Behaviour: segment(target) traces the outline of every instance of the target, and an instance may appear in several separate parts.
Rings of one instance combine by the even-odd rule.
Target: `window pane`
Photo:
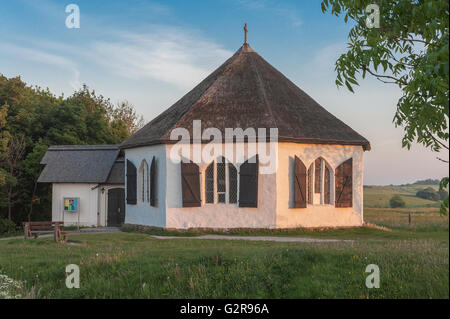
[[[225,167],[225,163],[219,163],[218,161],[217,166],[217,192],[220,193],[225,193],[226,191],[226,186]]]
[[[315,164],[315,183],[314,181],[315,187],[315,193],[320,193],[321,177],[321,159],[316,159]]]
[[[325,173],[324,190],[324,203],[326,204],[330,204],[331,200],[331,172],[330,170],[326,165],[325,169]]]
[[[312,182],[313,178],[313,164],[311,164],[308,170],[308,179],[307,184],[308,182],[307,193],[308,203],[312,205],[313,203],[313,198],[312,194],[313,188]]]
[[[206,203],[214,203],[214,163],[211,163],[206,170],[205,179],[205,197]]]
[[[233,164],[229,163],[228,167],[229,171],[229,203],[232,204],[236,204],[237,202],[237,170]]]
[[[218,194],[218,202],[221,203],[225,203],[225,193],[220,193],[222,194]]]

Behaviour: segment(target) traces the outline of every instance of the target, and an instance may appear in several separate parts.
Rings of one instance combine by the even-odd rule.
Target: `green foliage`
[[[16,227],[15,223],[7,219],[0,218],[0,234],[4,235],[2,234],[12,233],[16,231]]]
[[[390,200],[390,207],[393,208],[405,207],[406,205],[405,201],[404,201],[400,195],[394,195]]]
[[[439,185],[440,181],[441,180],[435,179],[427,179],[423,180],[419,180],[413,183],[412,185]]]
[[[442,189],[441,188],[438,192],[440,199],[441,200],[445,200],[449,195],[449,194],[446,190]]]
[[[440,200],[440,196],[438,192],[432,188],[429,187],[422,190],[419,190],[416,195],[417,197],[434,201],[438,201]]]
[[[47,220],[51,218],[51,189],[50,185],[36,183],[42,169],[40,162],[49,145],[100,144],[118,144],[142,125],[142,117],[137,116],[132,106],[125,102],[115,106],[107,99],[84,86],[67,98],[61,96],[57,97],[47,90],[36,87],[29,87],[18,77],[8,79],[0,74],[0,159],[0,216],[7,216],[8,206],[12,207],[12,219],[17,223],[28,219],[28,214],[32,211],[31,220]],[[11,146],[24,138],[25,149],[12,173],[10,161],[6,159],[12,156]]]
[[[396,126],[403,126],[405,133],[402,141],[403,147],[410,148],[413,142],[420,143],[436,152],[446,150],[448,155],[449,91],[449,0],[386,0],[382,1],[364,0],[322,0],[322,12],[329,11],[336,16],[344,16],[344,22],[352,21],[352,27],[349,33],[348,51],[340,56],[336,63],[337,86],[345,86],[353,93],[353,86],[358,85],[359,78],[364,78],[369,74],[384,83],[391,83],[399,86],[402,91],[402,95],[398,102],[394,122]],[[366,23],[366,6],[375,3],[379,5],[380,19],[380,28],[367,28]],[[448,196],[441,208],[442,213],[448,211]],[[448,160],[440,159],[447,164]]]

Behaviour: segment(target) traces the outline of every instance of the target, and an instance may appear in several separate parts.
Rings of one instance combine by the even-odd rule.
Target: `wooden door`
[[[108,189],[108,211],[107,226],[112,227],[120,227],[124,223],[125,219],[125,194],[123,188]]]

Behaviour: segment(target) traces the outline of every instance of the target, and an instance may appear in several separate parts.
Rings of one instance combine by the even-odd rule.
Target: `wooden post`
[[[24,224],[24,235],[25,239],[28,239],[29,235],[29,224],[30,223],[26,222]]]
[[[412,218],[411,213],[409,213],[408,218],[409,226],[413,225],[412,224]]]

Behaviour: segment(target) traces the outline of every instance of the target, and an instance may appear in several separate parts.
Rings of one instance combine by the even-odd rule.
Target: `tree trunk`
[[[37,181],[35,181],[34,184],[34,186],[31,199],[30,203],[30,207],[28,217],[28,222],[31,222],[31,218],[33,207],[33,203],[35,196],[37,185]]]

